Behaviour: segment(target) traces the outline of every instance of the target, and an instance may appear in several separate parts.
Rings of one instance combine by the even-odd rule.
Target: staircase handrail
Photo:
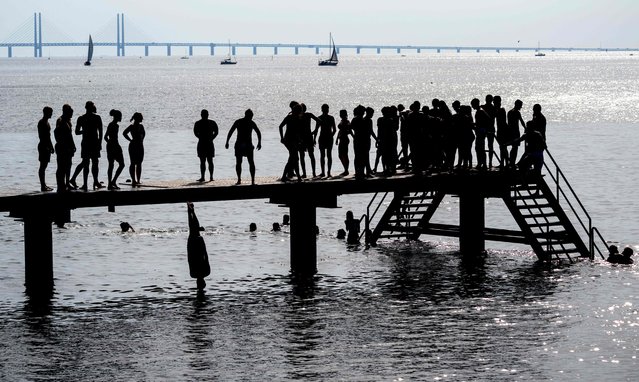
[[[590,254],[590,259],[594,258],[594,248],[602,255],[600,250],[594,241],[594,234],[597,233],[600,240],[605,244],[607,243],[600,232],[592,224],[592,218],[588,212],[565,175],[559,166],[557,162],[548,149],[547,147],[545,151],[555,168],[555,175],[553,172],[548,163],[549,162],[544,161],[544,167],[555,183],[556,187],[556,192],[557,202],[561,205],[559,196],[562,195],[574,215],[579,222],[588,237],[589,243],[588,247]],[[587,228],[578,210],[569,199],[569,196],[572,196],[587,219],[588,224]],[[567,195],[560,183],[562,180],[567,187],[571,195]]]
[[[388,192],[385,192],[372,214],[370,213],[370,209],[372,205],[375,201],[379,193],[380,192],[376,192],[371,199],[366,208],[366,213],[361,216],[360,220],[364,218],[365,225],[365,229],[360,232],[359,240],[366,234],[366,233],[370,228],[370,223],[376,214],[379,210],[381,206],[388,194]]]
[[[594,241],[590,243],[592,247],[590,250],[591,256],[591,260],[595,259],[594,258],[594,250],[596,249],[599,254],[601,258],[605,260],[605,257],[597,244]],[[599,230],[598,228],[594,227],[593,226],[591,230],[593,238],[595,233],[596,233],[600,240],[605,244],[606,244],[606,242]]]

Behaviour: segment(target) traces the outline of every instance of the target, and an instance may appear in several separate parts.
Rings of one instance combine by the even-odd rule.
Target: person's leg
[[[300,149],[298,152],[298,159],[300,167],[301,167],[302,175],[303,178],[306,178],[305,156],[305,151],[304,149]]]
[[[38,172],[39,179],[41,186],[41,190],[43,191],[47,188],[45,181],[45,172],[48,164],[49,163],[45,161],[41,161],[40,164]]]
[[[493,158],[494,154],[493,149],[494,145],[494,141],[495,137],[494,134],[488,134],[487,136],[488,142],[489,162],[489,167],[492,167]]]
[[[142,163],[143,162],[139,162],[136,167],[137,182],[138,186],[141,182]]]
[[[83,170],[85,162],[84,159],[81,159],[81,161],[76,167],[69,181],[70,184],[75,188],[77,188],[76,179],[80,172]]]
[[[199,157],[200,163],[200,173],[201,175],[199,179],[198,178],[198,182],[204,182],[204,176],[206,168],[206,158],[204,157]]]
[[[249,169],[251,177],[251,184],[254,185],[255,183],[255,174],[256,170],[255,168],[253,152],[252,152],[247,155],[247,160],[249,163]]]
[[[135,186],[136,184],[136,176],[135,178],[136,171],[136,167],[135,162],[131,162],[131,163],[129,167],[129,172],[132,184],[132,186]]]
[[[213,178],[214,170],[214,166],[213,157],[211,156],[207,158],[207,160],[209,167],[209,176],[210,174],[209,180],[212,181],[213,181],[214,177]]]
[[[235,184],[241,184],[241,180],[242,162],[242,156],[238,155],[236,157],[236,165],[237,183]]]
[[[328,147],[330,148],[326,149],[327,168],[327,176],[330,177],[331,177],[332,159],[332,147]]]
[[[112,187],[118,189],[120,188],[117,185],[117,180],[123,170],[125,166],[124,162],[123,160],[119,160],[118,163],[118,168],[117,168],[114,176],[112,182]]]
[[[510,166],[513,167],[515,166],[517,158],[518,152],[518,145],[513,145],[512,147],[509,155],[510,159]]]
[[[94,181],[94,188],[103,188],[103,187],[99,181],[98,177],[99,171],[99,160],[98,158],[94,158],[90,161],[92,161],[92,167],[91,169]]]
[[[113,177],[114,159],[108,159],[107,178],[108,176],[108,186],[107,184],[108,189],[112,189],[113,181]]]
[[[321,171],[320,176],[325,176],[325,171],[326,149],[322,148],[319,149],[320,153],[320,165]]]
[[[308,153],[309,158],[310,160],[312,172],[313,177],[316,177],[316,163],[314,154],[314,150],[312,146],[309,146]]]

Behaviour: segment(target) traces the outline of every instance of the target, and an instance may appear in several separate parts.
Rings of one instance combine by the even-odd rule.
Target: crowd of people
[[[314,178],[332,177],[333,163],[332,151],[335,144],[343,170],[338,176],[350,175],[349,147],[352,140],[355,178],[362,179],[373,176],[393,176],[399,169],[417,174],[473,168],[473,158],[477,169],[482,170],[492,167],[497,156],[500,169],[515,168],[541,170],[546,142],[546,121],[539,104],[533,105],[532,119],[525,123],[521,113],[523,102],[517,99],[509,112],[503,107],[501,97],[487,95],[483,104],[475,97],[468,106],[454,100],[451,111],[444,100],[433,99],[430,107],[415,101],[406,109],[402,104],[382,107],[380,116],[373,122],[374,108],[359,105],[354,108],[350,120],[347,110],[339,110],[339,122],[331,115],[328,104],[321,105],[321,114],[317,116],[308,111],[305,104],[291,101],[289,111],[279,126],[280,140],[289,153],[280,180],[286,182],[295,179],[299,181],[307,177],[306,156],[310,159],[310,172]],[[39,177],[42,191],[51,191],[45,180],[45,171],[53,153],[57,159],[56,181],[58,192],[80,189],[87,191],[91,172],[94,190],[106,187],[111,190],[119,190],[118,179],[125,166],[123,152],[118,139],[122,112],[112,109],[109,114],[112,118],[104,134],[102,121],[93,102],[89,101],[85,105],[85,113],[78,118],[74,130],[72,126],[73,109],[65,103],[61,116],[56,120],[54,132],[55,147],[52,142],[49,120],[53,114],[52,107],[45,107],[38,128]],[[225,146],[228,150],[231,136],[237,131],[235,146],[237,184],[241,183],[242,161],[245,156],[249,164],[251,183],[255,184],[254,149],[261,150],[261,132],[253,120],[253,113],[249,108],[243,117],[235,121],[228,133]],[[219,127],[206,110],[201,110],[201,119],[194,124],[193,133],[198,138],[197,153],[200,160],[200,183],[205,181],[207,163],[209,182],[214,179],[215,138],[219,135]],[[142,113],[135,112],[130,120],[131,124],[123,130],[122,135],[129,143],[128,149],[130,161],[129,172],[132,186],[139,186],[141,181],[145,133]],[[106,186],[98,179],[103,139],[106,144],[108,182]],[[81,161],[72,173],[72,159],[76,151],[73,134],[81,136]],[[520,143],[525,141],[525,150],[518,163],[517,158]],[[319,174],[316,173],[315,146],[319,149]],[[371,148],[376,150],[374,165],[370,161]],[[84,182],[80,188],[76,181],[81,172]],[[257,137],[257,146],[253,144],[253,131]],[[494,150],[497,141],[499,154]],[[520,126],[524,127],[524,135],[520,131]]]

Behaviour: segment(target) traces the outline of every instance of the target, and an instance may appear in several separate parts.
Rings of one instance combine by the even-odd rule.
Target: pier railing
[[[544,160],[544,167],[554,184],[556,198],[558,203],[563,206],[569,217],[577,223],[574,227],[582,229],[577,232],[585,238],[588,245],[591,260],[595,258],[595,250],[603,260],[605,258],[604,253],[607,249],[607,243],[598,229],[592,225],[592,218],[579,198],[564,173],[559,166],[557,162],[547,148],[546,151],[547,157],[550,161]],[[603,245],[603,251],[600,246]]]

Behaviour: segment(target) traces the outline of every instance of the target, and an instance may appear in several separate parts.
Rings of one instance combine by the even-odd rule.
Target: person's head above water
[[[344,239],[346,236],[346,232],[345,230],[340,228],[341,229],[338,229],[336,238],[339,239]]]
[[[279,223],[275,222],[274,222],[272,226],[272,231],[277,232],[277,231],[281,231],[281,228]]]
[[[255,232],[257,230],[257,226],[256,223],[252,222],[253,223],[250,223],[249,227],[249,231],[251,232]]]
[[[619,253],[618,248],[616,245],[610,245],[608,249],[610,254],[617,254]]]
[[[622,251],[622,255],[626,257],[630,257],[632,256],[634,252],[632,248],[628,247],[627,247]]]
[[[290,216],[288,214],[284,214],[283,216],[282,225],[289,225],[290,221]]]

